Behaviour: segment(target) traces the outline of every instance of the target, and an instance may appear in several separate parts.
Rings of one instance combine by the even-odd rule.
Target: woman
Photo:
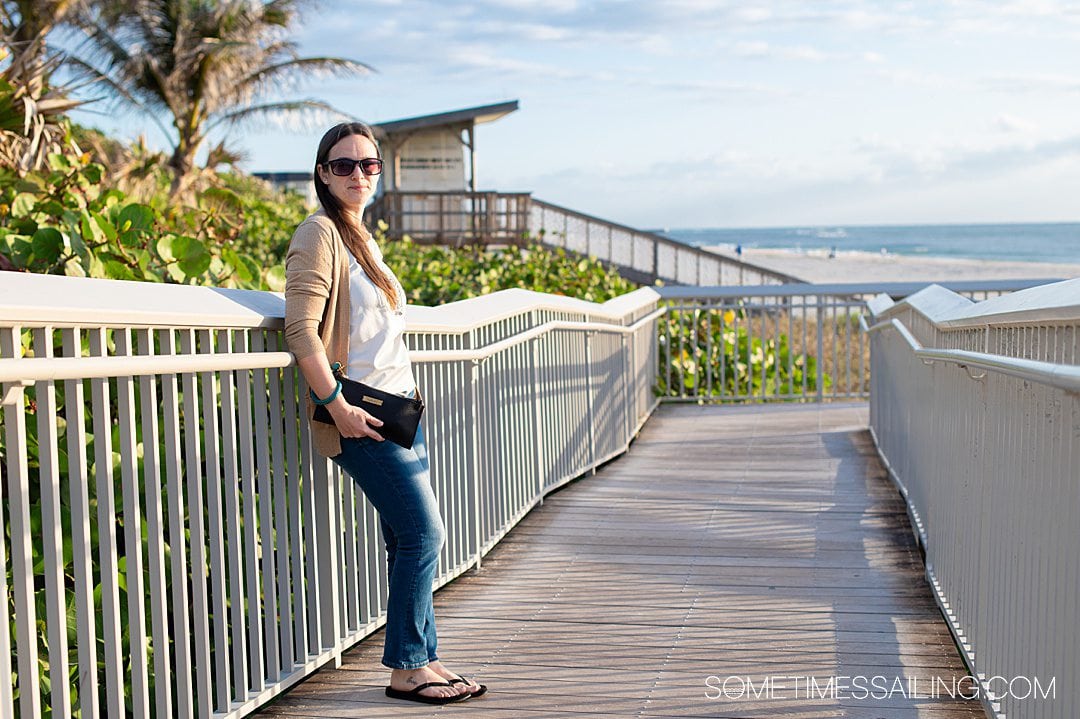
[[[393,393],[412,394],[416,387],[403,335],[406,298],[398,280],[382,260],[381,251],[363,224],[363,210],[374,194],[383,165],[371,128],[361,123],[343,123],[326,132],[318,147],[314,181],[321,209],[302,222],[293,235],[286,258],[285,338],[310,389],[309,419],[316,404],[326,406],[335,424],[311,423],[313,444],[317,452],[331,458],[358,483],[378,512],[387,547],[389,592],[383,664],[392,670],[386,696],[431,704],[447,704],[483,694],[487,688],[450,671],[439,662],[432,601],[432,585],[445,532],[429,480],[427,454],[422,431],[418,431],[412,450],[384,441],[378,430],[382,422],[344,400],[330,366],[340,361],[347,377]]]

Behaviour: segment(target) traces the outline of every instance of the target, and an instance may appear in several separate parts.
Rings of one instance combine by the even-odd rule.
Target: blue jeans
[[[429,479],[427,451],[422,429],[418,429],[413,449],[405,449],[388,440],[380,442],[367,438],[341,438],[342,452],[332,459],[355,480],[378,513],[387,551],[389,590],[383,664],[393,669],[415,669],[437,660],[437,642],[432,595],[439,554],[445,539],[445,529]]]

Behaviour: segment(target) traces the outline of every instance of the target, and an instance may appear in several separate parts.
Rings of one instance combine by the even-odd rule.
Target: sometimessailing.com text
[[[880,675],[840,675],[824,677],[811,676],[769,675],[758,677],[709,675],[705,680],[705,697],[711,700],[730,701],[780,700],[786,699],[833,700],[845,699],[874,701],[898,698],[917,699],[978,699],[983,697],[996,701],[1008,698],[1023,700],[1056,698],[1056,677],[1046,678],[1021,676],[1013,677],[992,676],[981,682],[974,676],[940,677],[890,676]]]

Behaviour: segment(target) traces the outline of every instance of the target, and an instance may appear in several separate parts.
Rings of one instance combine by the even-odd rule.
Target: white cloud
[[[937,72],[915,69],[885,66],[876,67],[870,72],[874,76],[894,85],[935,90],[955,90],[968,85],[960,80]]]
[[[564,67],[557,64],[520,60],[499,52],[494,49],[477,46],[452,48],[445,55],[446,64],[444,68],[444,72],[457,73],[478,70],[487,73],[500,73],[516,75],[526,78],[558,79],[562,80],[575,79],[594,80],[598,79],[595,74]]]
[[[739,42],[732,46],[731,50],[733,54],[743,57],[762,58],[769,57],[771,53],[771,49],[768,43],[760,41],[752,42],[745,41]]]
[[[491,37],[508,38],[512,37],[534,42],[555,42],[572,40],[578,38],[579,34],[569,28],[549,24],[533,22],[509,22],[501,20],[490,20],[477,23],[474,27],[477,32]]]
[[[1080,75],[1068,75],[1052,73],[1037,74],[1012,74],[989,77],[984,81],[988,89],[1006,93],[1055,92],[1075,92],[1080,91]]]
[[[580,4],[575,0],[484,0],[480,5],[493,6],[497,8],[527,12],[537,10],[546,12],[569,13],[579,10]]]
[[[783,87],[757,83],[747,83],[718,80],[701,80],[653,78],[642,76],[624,78],[627,84],[647,87],[660,91],[691,95],[694,100],[706,101],[721,96],[735,96],[745,100],[750,97],[769,98],[781,98],[795,96],[795,91]]]
[[[993,119],[992,125],[997,129],[1003,132],[1009,133],[1028,134],[1036,132],[1039,128],[1038,124],[1030,120],[1007,114],[1000,114]]]
[[[740,41],[731,46],[731,53],[740,57],[759,59],[783,59],[801,61],[819,62],[830,59],[844,59],[846,55],[839,53],[827,53],[808,45],[788,46],[774,46],[762,41]]]
[[[857,145],[854,150],[867,161],[870,175],[878,182],[904,182],[910,179],[924,180],[982,180],[1016,171],[1053,163],[1063,159],[1080,156],[1080,135],[1021,142],[951,142],[942,141],[932,144],[913,144],[877,137],[864,138]]]

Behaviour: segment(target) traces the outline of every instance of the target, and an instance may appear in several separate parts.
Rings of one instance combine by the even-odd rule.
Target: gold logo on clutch
[[[373,404],[377,406],[382,406],[384,401],[367,395],[363,395],[361,401]]]

